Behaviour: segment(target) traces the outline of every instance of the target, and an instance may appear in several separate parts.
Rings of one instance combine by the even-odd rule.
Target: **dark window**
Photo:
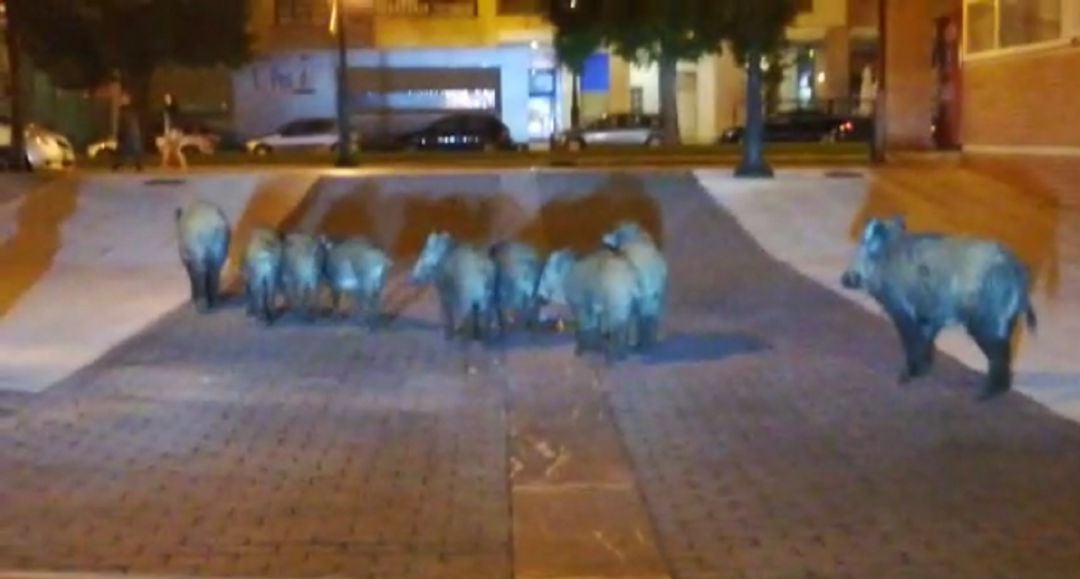
[[[440,120],[431,125],[431,129],[433,132],[444,133],[452,133],[460,130],[462,123],[461,117],[455,116],[450,116]]]
[[[543,14],[547,8],[549,0],[498,0],[498,13],[502,15],[520,15]]]
[[[814,0],[796,0],[795,5],[798,13],[809,13],[813,12],[814,8]]]
[[[313,121],[310,126],[310,134],[328,133],[334,130],[336,124],[334,120],[326,119],[322,119]]]

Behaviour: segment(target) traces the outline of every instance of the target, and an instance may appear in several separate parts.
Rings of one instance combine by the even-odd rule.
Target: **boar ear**
[[[882,222],[876,218],[872,218],[867,223],[864,229],[862,239],[863,242],[867,242],[879,236],[883,231],[884,226]]]
[[[906,221],[904,217],[899,215],[889,218],[886,222],[886,224],[890,230],[898,232],[906,232]]]

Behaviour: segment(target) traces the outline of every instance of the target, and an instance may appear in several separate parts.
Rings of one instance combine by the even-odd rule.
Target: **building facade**
[[[965,149],[977,151],[1067,153],[1080,154],[1080,124],[1069,121],[1075,110],[1070,104],[1074,88],[1080,87],[1080,19],[1080,0],[959,0],[955,10],[962,13],[962,109],[961,135]]]
[[[346,18],[351,109],[362,131],[379,129],[378,123],[408,122],[451,110],[484,110],[500,116],[518,142],[540,142],[570,124],[570,77],[558,65],[551,45],[552,31],[542,16],[546,0],[343,0]],[[267,132],[295,118],[334,115],[335,41],[329,30],[330,4],[327,0],[256,0],[251,24],[257,41],[255,62],[232,74],[231,99],[236,131],[245,136]],[[855,108],[862,86],[862,77],[876,59],[876,0],[801,0],[800,13],[788,33],[792,45],[783,54],[777,108],[806,107]],[[744,74],[727,52],[680,65],[678,83],[681,133],[685,142],[713,142],[724,129],[743,120]],[[657,67],[629,62],[602,52],[590,59],[583,81],[582,110],[584,120],[612,112],[658,112],[659,106]],[[181,93],[182,103],[200,100],[184,96],[183,84],[162,79],[157,85]]]

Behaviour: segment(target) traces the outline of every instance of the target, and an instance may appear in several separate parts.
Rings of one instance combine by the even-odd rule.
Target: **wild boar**
[[[245,276],[247,307],[247,314],[266,324],[273,322],[275,308],[275,301],[279,292],[279,281],[281,276],[282,256],[283,251],[281,237],[276,231],[263,227],[257,227],[252,232],[244,254],[243,269]]]
[[[626,221],[621,223],[613,230],[603,236],[604,245],[623,254],[635,267],[643,294],[636,326],[636,348],[643,350],[653,347],[659,339],[659,330],[665,307],[668,279],[668,269],[667,262],[650,235],[635,222]]]
[[[282,280],[289,307],[300,310],[309,321],[316,316],[325,258],[325,240],[309,234],[299,233],[291,233],[285,236],[283,251]]]
[[[1030,276],[1027,267],[999,243],[965,237],[908,233],[902,217],[886,220],[872,219],[864,229],[861,241],[852,262],[841,278],[842,285],[849,289],[865,291],[879,303],[894,323],[903,344],[906,362],[899,379],[902,384],[926,374],[932,366],[934,342],[941,330],[956,325],[963,326],[988,359],[988,377],[979,398],[986,400],[1011,389],[1011,339],[1019,318],[1024,315],[1029,330],[1036,329],[1037,319],[1029,296]]]
[[[191,299],[199,312],[206,312],[215,306],[218,298],[221,271],[228,255],[231,234],[228,219],[220,208],[206,201],[198,200],[183,208],[176,208],[175,217],[177,225],[180,258],[185,267],[190,283]]]
[[[333,310],[339,310],[342,293],[351,296],[353,303],[353,315],[357,317],[365,316],[369,324],[374,324],[380,313],[381,298],[393,263],[388,255],[365,238],[357,236],[336,243],[330,242],[326,262],[326,277],[331,291]]]
[[[568,249],[554,251],[548,258],[541,275],[537,295],[546,302],[569,307],[575,324],[576,345],[575,354],[579,356],[589,350],[602,348],[609,362],[623,358],[631,344],[631,332],[636,322],[643,293],[636,270],[627,258],[616,252],[606,249],[597,250],[579,259]]]
[[[428,237],[424,247],[411,272],[410,280],[413,285],[435,284],[438,293],[444,325],[445,336],[450,339],[460,331],[462,324],[468,320],[470,337],[475,340],[482,340],[489,337],[494,309],[495,266],[487,252],[471,245],[460,243],[447,232],[432,232]]]
[[[490,255],[495,266],[495,278],[494,305],[500,333],[506,334],[509,324],[509,316],[513,314],[524,318],[527,328],[534,329],[538,322],[540,307],[536,292],[543,264],[539,254],[532,246],[519,242],[501,242],[491,246]]]

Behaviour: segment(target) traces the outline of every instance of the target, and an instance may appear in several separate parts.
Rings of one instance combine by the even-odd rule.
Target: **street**
[[[984,577],[1062,578],[1080,569],[1080,371],[1073,340],[1080,338],[1080,199],[1074,162],[979,159],[898,162],[885,168],[790,168],[769,181],[735,181],[728,169],[570,170],[200,170],[192,173],[72,174],[32,184],[3,181],[0,220],[0,578],[36,571],[226,576],[751,578]],[[664,339],[657,351],[609,368],[589,358],[576,358],[568,335],[515,336],[497,348],[464,352],[441,339],[433,294],[406,287],[405,275],[429,230],[444,229],[476,242],[519,237],[543,250],[589,248],[615,222],[631,217],[659,234],[672,275]],[[942,336],[934,372],[905,387],[895,383],[902,359],[898,339],[874,303],[840,289],[839,278],[866,218],[906,214],[910,228],[992,236],[1013,248],[1035,273],[1039,332],[1022,337],[1014,391],[987,404],[974,401],[986,364],[960,332]],[[245,318],[238,300],[206,316],[186,305],[187,285],[175,251],[173,209],[197,196],[215,200],[236,224],[227,278],[235,292],[236,260],[253,225],[371,237],[392,252],[397,265],[387,301],[395,319],[378,333],[328,318],[309,325],[290,317],[267,329]]]

